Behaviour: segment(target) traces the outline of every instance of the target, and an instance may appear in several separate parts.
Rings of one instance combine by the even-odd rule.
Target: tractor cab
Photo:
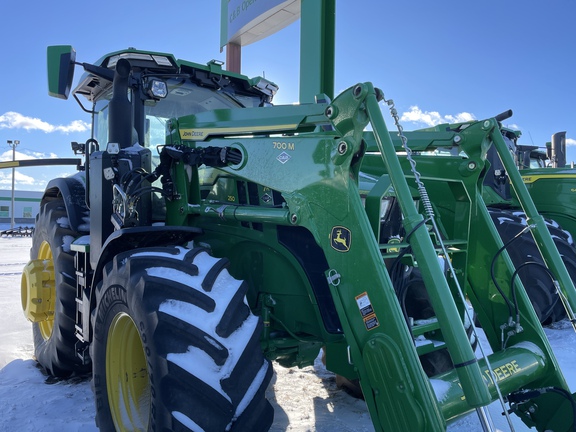
[[[538,146],[524,145],[517,145],[517,161],[519,169],[526,169],[545,168],[547,165],[548,158],[545,152],[541,151]]]
[[[136,143],[150,148],[165,144],[166,126],[169,119],[213,110],[246,107],[256,107],[269,105],[278,88],[272,83],[262,78],[250,79],[244,76],[223,71],[221,62],[213,60],[204,65],[175,59],[171,54],[147,52],[129,49],[106,55],[94,64],[100,68],[89,68],[81,78],[78,85],[73,92],[75,98],[85,110],[93,114],[94,118],[93,138],[100,143],[109,143],[109,107],[114,94],[112,82],[115,68],[120,60],[126,60],[129,64],[131,72],[127,87],[127,98],[133,123],[133,132],[128,143],[122,144],[128,147]],[[83,96],[93,105],[89,110],[83,106],[78,96]]]

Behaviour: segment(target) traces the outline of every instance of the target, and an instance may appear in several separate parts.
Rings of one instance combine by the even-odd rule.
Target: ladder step
[[[416,349],[419,356],[445,348],[446,344],[442,341],[427,339],[422,336],[418,337],[420,338],[416,338],[415,343]]]
[[[415,340],[415,344],[418,354],[421,355],[441,349],[445,347],[445,343],[442,341],[436,340],[431,337],[430,333],[436,332],[440,333],[440,327],[436,316],[428,319],[415,321],[412,330]]]
[[[432,318],[420,320],[416,320],[412,328],[412,332],[415,337],[429,333],[433,331],[439,330],[440,328],[438,321],[436,317],[432,317]]]

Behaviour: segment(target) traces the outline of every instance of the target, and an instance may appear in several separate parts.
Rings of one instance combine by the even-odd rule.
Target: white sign
[[[231,42],[243,46],[264,38],[285,27],[300,18],[300,0],[222,0],[221,21],[221,47]]]

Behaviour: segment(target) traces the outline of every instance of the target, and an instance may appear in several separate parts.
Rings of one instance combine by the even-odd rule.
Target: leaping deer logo
[[[350,250],[350,246],[351,234],[350,230],[344,227],[333,227],[331,234],[331,246],[336,250],[342,252],[346,252]]]

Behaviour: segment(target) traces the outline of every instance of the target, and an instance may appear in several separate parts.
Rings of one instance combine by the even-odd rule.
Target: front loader
[[[546,266],[537,244],[528,227],[527,216],[510,180],[497,149],[492,145],[486,155],[486,170],[482,177],[483,186],[480,191],[492,219],[504,243],[510,242],[506,249],[529,296],[540,322],[544,325],[549,325],[566,318],[566,310],[557,288]],[[558,169],[545,166],[546,154],[535,150],[536,146],[525,146],[516,144],[521,132],[500,127],[502,138],[514,161],[513,170],[519,170],[522,179],[539,213],[545,217],[545,222],[572,280],[576,279],[576,250],[573,240],[572,183],[574,174],[568,168]],[[447,130],[454,130],[467,127],[469,122],[454,124],[440,124],[436,126],[406,133],[415,137],[430,134],[430,143]],[[564,138],[564,133],[559,133],[552,136],[554,155],[564,155],[565,151],[560,144]],[[449,155],[452,150],[440,147],[432,151],[424,149],[424,153],[442,158]],[[558,156],[550,156],[556,160]]]
[[[488,428],[485,406],[500,398],[503,408],[538,430],[571,431],[575,426],[573,399],[537,317],[480,194],[488,149],[494,144],[506,164],[498,117],[433,134],[388,133],[380,108],[385,95],[370,83],[356,84],[332,100],[319,93],[315,103],[275,107],[271,103],[277,87],[268,80],[227,72],[216,61],[203,65],[175,59],[173,55],[129,49],[106,55],[94,64],[80,63],[86,71],[72,95],[93,117],[92,138],[74,148],[86,157],[83,169],[76,176],[51,180],[42,200],[29,262],[22,277],[22,301],[25,314],[33,323],[36,360],[52,375],[60,376],[91,369],[100,430],[268,431],[274,413],[264,394],[272,375],[272,359],[286,367],[310,365],[324,346],[330,371],[359,381],[376,431],[438,431],[462,414],[476,409]],[[513,177],[538,245],[570,311],[576,307],[576,292],[549,234],[518,179]],[[49,94],[67,99],[72,81],[76,52],[68,45],[48,48]],[[494,351],[478,360],[471,345],[472,307]],[[450,150],[444,159],[425,155],[438,149]],[[407,289],[416,273],[419,289]]]

